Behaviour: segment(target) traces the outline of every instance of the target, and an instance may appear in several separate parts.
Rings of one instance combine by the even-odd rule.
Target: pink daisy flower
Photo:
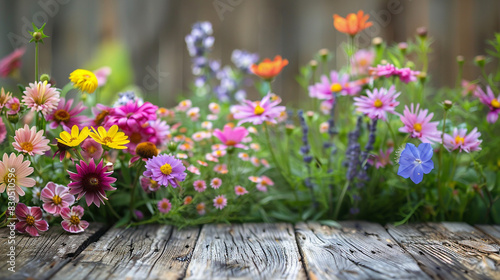
[[[190,172],[197,175],[201,175],[201,173],[199,169],[200,168],[195,167],[197,166],[191,165],[186,169]],[[180,155],[179,153],[178,156]]]
[[[189,205],[193,200],[193,197],[191,196],[186,196],[183,201],[184,206],[185,205]]]
[[[381,148],[378,155],[373,155],[367,160],[370,165],[374,165],[375,164],[376,169],[382,168],[388,165],[392,165],[392,160],[391,162],[390,156],[394,149],[393,147],[389,147],[385,152]]]
[[[206,187],[206,182],[203,180],[198,180],[194,181],[193,185],[196,191],[201,193],[205,191],[207,186]]]
[[[219,158],[224,156],[228,153],[227,152],[226,150],[216,150],[212,152],[212,155],[217,158]]]
[[[248,148],[244,145],[240,143],[249,133],[247,129],[243,127],[235,127],[234,129],[229,125],[225,125],[222,131],[218,129],[214,129],[213,135],[219,139],[223,143],[222,147],[223,149],[231,147],[246,149]]]
[[[192,104],[191,100],[182,100],[175,108],[177,111],[184,112],[191,108]]]
[[[130,141],[127,145],[127,151],[132,154],[135,155],[135,151],[138,144],[145,142],[151,142],[153,141],[149,141],[151,137],[152,138],[154,131],[146,122],[144,125],[138,126],[125,126],[123,129],[124,134],[128,136],[128,138]]]
[[[65,98],[61,98],[56,109],[52,113],[47,116],[47,121],[50,121],[50,129],[56,129],[60,124],[65,131],[70,131],[73,126],[76,125],[81,129],[87,125],[90,120],[85,116],[77,116],[82,112],[87,109],[80,101],[75,107],[71,109],[74,101],[73,99],[70,99],[66,102]]]
[[[89,224],[87,221],[81,220],[84,214],[84,210],[81,206],[77,205],[72,207],[73,208],[66,207],[61,210],[60,214],[63,219],[61,225],[65,231],[72,233],[79,233],[83,231],[88,228]]]
[[[487,105],[490,111],[487,116],[487,121],[490,123],[495,123],[497,120],[500,113],[500,92],[497,98],[496,99],[493,93],[493,92],[489,86],[487,86],[487,94],[478,86],[475,92],[474,93],[479,99],[483,104]]]
[[[207,161],[214,162],[218,162],[218,159],[210,153],[207,153],[205,156],[205,158]]]
[[[30,128],[26,123],[24,127],[25,128],[21,128],[15,131],[15,137],[14,135],[15,142],[13,142],[13,146],[16,151],[26,153],[32,156],[35,155],[42,155],[51,148],[48,145],[50,141],[43,136],[44,132],[43,129],[37,132],[35,127]]]
[[[272,101],[270,93],[260,101],[253,102],[246,100],[244,101],[245,105],[236,105],[232,107],[233,115],[235,119],[241,120],[238,124],[238,126],[246,122],[250,122],[256,125],[261,124],[265,121],[273,123],[277,123],[276,119],[280,116],[281,112],[285,111],[286,108],[283,106],[277,106],[280,100]]]
[[[257,190],[264,192],[266,192],[268,186],[274,186],[274,183],[269,177],[265,176],[261,176],[259,181],[257,185],[256,186]]]
[[[238,197],[239,196],[249,193],[248,192],[244,187],[240,186],[235,186],[235,193]]]
[[[479,86],[479,85],[472,82],[466,80],[462,80],[461,85],[463,89],[462,94],[463,97],[467,96],[467,95],[472,93],[472,94],[476,95],[476,91]]]
[[[222,183],[222,180],[221,179],[216,177],[211,180],[210,186],[214,189],[219,189]]]
[[[180,182],[185,180],[187,174],[185,172],[186,169],[181,160],[175,158],[175,157],[163,154],[156,156],[146,162],[146,170],[143,175],[150,178],[154,180],[159,184],[166,187],[170,185],[174,188],[178,187]]]
[[[397,68],[392,64],[380,64],[375,67],[370,67],[369,70],[369,75],[374,76],[381,77],[385,77],[387,78],[393,76],[391,75],[395,75]]]
[[[25,47],[20,48],[14,50],[14,51],[5,57],[0,60],[0,77],[7,77],[15,71],[21,67],[21,59],[25,52]]]
[[[468,153],[474,151],[482,150],[479,146],[482,140],[478,140],[482,133],[477,132],[477,128],[475,128],[467,135],[467,129],[460,129],[454,128],[452,135],[445,134],[443,139],[445,148],[449,151],[452,151],[460,148],[460,152],[464,151]]]
[[[168,213],[171,209],[172,205],[170,201],[166,198],[164,198],[158,202],[157,206],[160,212],[163,213]]]
[[[47,212],[56,216],[60,214],[62,208],[68,207],[72,205],[75,201],[75,197],[69,193],[69,188],[62,185],[57,184],[50,182],[42,189],[40,197],[43,202],[43,209]]]
[[[209,104],[209,109],[212,114],[219,114],[220,110],[220,105],[216,103],[213,102]]]
[[[333,92],[341,95],[355,95],[361,91],[361,87],[349,81],[350,78],[348,74],[340,74],[335,71],[331,71],[330,75],[330,79],[325,75],[321,76],[320,82],[313,85],[309,86],[309,95],[310,97],[329,101],[329,104],[335,102]]]
[[[160,185],[155,181],[147,177],[141,176],[140,181],[141,186],[146,193],[154,192],[158,190],[160,187]]]
[[[373,63],[375,58],[375,54],[373,50],[367,50],[361,49],[354,54],[351,61],[351,73],[355,75],[367,75],[368,73],[369,68]]]
[[[18,203],[15,209],[15,214],[18,220],[15,226],[16,230],[22,233],[27,233],[32,236],[39,236],[39,231],[47,231],[49,227],[47,221],[43,220],[43,215],[42,210],[38,207],[29,207],[22,203]]]
[[[267,168],[271,167],[270,166],[269,162],[265,159],[262,159],[260,160],[262,165]]]
[[[7,110],[7,114],[13,115],[18,113],[19,112],[21,107],[19,99],[15,97],[14,97],[10,99],[9,99],[6,104],[5,106],[10,110],[8,112]]]
[[[415,109],[412,102],[410,109],[406,106],[403,114],[400,118],[404,126],[398,129],[400,132],[409,133],[412,138],[416,138],[420,139],[424,143],[431,143],[435,142],[440,143],[441,141],[441,133],[437,128],[439,122],[430,122],[433,116],[433,113],[428,114],[428,110],[420,110],[418,103]]]
[[[227,204],[227,200],[225,196],[224,195],[220,195],[213,199],[213,201],[214,207],[220,209],[218,210],[222,210]]]
[[[373,92],[367,89],[367,96],[356,97],[354,98],[355,102],[354,104],[357,108],[357,112],[358,111],[366,115],[372,119],[381,119],[385,121],[387,120],[387,113],[395,114],[395,107],[400,103],[396,99],[400,94],[400,92],[396,93],[395,87],[391,86],[388,91],[386,88],[374,89]]]
[[[7,136],[7,130],[5,124],[2,119],[1,117],[0,120],[0,144],[2,144],[6,138]]]
[[[97,143],[94,139],[90,138],[86,138],[82,143],[81,146],[82,150],[81,154],[86,161],[88,161],[92,158],[96,162],[100,160],[103,153],[103,149],[101,144]]]
[[[249,161],[250,159],[250,158],[249,154],[245,153],[238,153],[238,158],[239,158],[244,161]]]
[[[250,159],[250,161],[255,167],[259,167],[260,165],[260,161],[256,156],[252,156]]]
[[[249,176],[248,178],[251,182],[255,183],[259,183],[261,181],[260,177],[254,176]]]
[[[78,195],[77,200],[78,200],[85,196],[87,205],[89,206],[93,203],[98,207],[100,207],[100,202],[104,204],[104,200],[107,200],[105,191],[117,190],[110,185],[118,179],[109,176],[113,173],[111,172],[107,172],[107,168],[103,164],[102,159],[96,166],[94,159],[90,159],[88,164],[82,160],[80,161],[80,165],[76,165],[77,174],[69,171],[68,171],[70,178],[73,181],[68,185],[70,194],[74,195]]]
[[[171,126],[167,125],[166,121],[162,121],[161,119],[158,119],[153,121],[149,121],[149,126],[152,130],[152,134],[149,138],[148,141],[154,143],[157,147],[161,147],[165,145],[168,141],[170,133],[170,127]]]
[[[187,116],[193,121],[197,121],[199,119],[200,115],[200,108],[196,107],[193,107],[186,112],[186,116]]]
[[[196,209],[199,215],[205,215],[206,211],[206,208],[205,203],[200,203],[196,205]]]
[[[32,111],[41,112],[44,116],[48,116],[54,109],[56,109],[60,100],[60,94],[58,91],[45,81],[43,82],[33,83],[29,83],[29,87],[25,89],[22,101]]]
[[[5,153],[3,157],[2,161],[0,161],[0,193],[2,193],[6,190],[8,185],[14,183],[16,187],[12,190],[10,187],[8,191],[10,196],[12,191],[14,192],[14,198],[15,202],[19,202],[19,196],[24,196],[25,194],[24,190],[20,187],[25,187],[29,188],[34,186],[36,182],[33,178],[26,178],[33,173],[34,169],[30,166],[31,162],[29,160],[23,161],[24,157],[23,155],[16,156],[15,153],[11,153],[10,156]]]
[[[225,164],[218,164],[214,166],[214,170],[216,173],[223,174],[227,174],[228,172],[227,165]]]
[[[409,68],[403,68],[401,69],[397,69],[395,73],[397,75],[398,75],[401,81],[407,84],[410,82],[414,82],[417,81],[417,78],[420,73],[419,71],[414,71]]]
[[[114,108],[109,112],[108,118],[105,124],[105,128],[108,128],[116,124],[123,130],[129,129],[141,126],[149,121],[153,121],[157,119],[156,110],[157,112],[158,107],[148,102],[141,105],[139,105],[138,100],[134,101],[130,101],[125,105]]]

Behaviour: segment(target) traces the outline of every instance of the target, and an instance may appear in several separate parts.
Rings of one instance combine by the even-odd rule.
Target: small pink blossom
[[[7,114],[13,115],[18,113],[19,112],[21,107],[19,99],[15,97],[11,97],[7,102],[5,106],[10,110],[6,112],[8,113]]]
[[[202,193],[200,192],[204,192],[206,189],[207,188],[206,183],[204,180],[197,180],[195,181],[194,181],[193,185],[196,191]]]
[[[83,231],[88,228],[89,224],[87,221],[81,220],[84,214],[84,208],[78,205],[71,208],[67,207],[63,208],[60,213],[63,220],[61,224],[64,230],[71,233],[79,233]]]
[[[219,114],[220,110],[220,105],[216,103],[213,102],[209,104],[209,109],[212,114]]]
[[[262,124],[264,121],[273,123],[277,123],[276,119],[280,116],[281,112],[285,111],[286,108],[283,106],[278,106],[280,100],[271,100],[271,94],[268,94],[260,101],[253,102],[248,100],[245,100],[243,105],[236,105],[232,107],[232,110],[234,118],[240,120],[238,124],[239,125],[246,122],[250,122],[255,125]]]
[[[452,151],[460,148],[460,152],[464,151],[468,153],[474,151],[482,150],[479,146],[483,140],[479,140],[480,134],[475,127],[468,135],[467,133],[467,129],[460,129],[454,128],[452,135],[446,134],[444,136],[444,145],[447,150]]]
[[[69,188],[65,186],[53,183],[54,182],[50,182],[42,189],[40,197],[43,203],[43,209],[48,213],[58,216],[63,208],[71,206],[75,201],[75,197],[69,193]]]
[[[248,192],[244,187],[240,186],[235,186],[235,193],[238,197],[239,196],[249,193]]]
[[[93,72],[95,75],[97,79],[98,85],[98,87],[102,87],[107,83],[108,77],[111,73],[112,71],[110,67],[105,66],[98,69]]]
[[[405,133],[410,133],[411,138],[416,138],[420,139],[424,143],[432,143],[434,142],[441,143],[441,133],[437,127],[439,122],[430,122],[433,116],[433,113],[428,114],[428,110],[420,110],[418,103],[415,109],[412,102],[410,109],[406,106],[403,114],[400,118],[404,126],[398,129],[399,131]]]
[[[39,231],[43,232],[48,230],[49,226],[47,221],[43,220],[43,215],[42,210],[38,207],[29,207],[22,203],[18,203],[15,209],[15,213],[16,217],[19,221],[15,225],[16,230],[22,233],[27,233],[32,236],[39,236]]]
[[[266,192],[268,186],[274,186],[274,183],[269,177],[265,176],[261,176],[257,185],[256,186],[257,190],[264,192]]]
[[[168,213],[171,209],[172,205],[170,201],[166,198],[163,198],[163,199],[159,201],[157,205],[160,212],[163,213]]]
[[[183,112],[184,112],[191,108],[192,104],[191,100],[182,100],[175,109],[178,111]]]
[[[248,130],[243,127],[237,127],[233,128],[229,125],[225,125],[222,131],[218,129],[214,129],[213,135],[219,139],[223,144],[221,147],[224,149],[231,147],[246,149],[247,147],[241,143],[244,138],[248,135]]]
[[[0,77],[7,77],[13,73],[15,71],[21,67],[21,59],[25,52],[26,48],[22,46],[22,48],[15,49],[14,51],[5,57],[0,60]]]
[[[103,151],[102,145],[98,143],[93,139],[91,138],[87,138],[82,142],[81,146],[82,150],[81,154],[87,162],[92,158],[96,162],[100,161]]]
[[[140,181],[141,186],[143,190],[147,193],[153,192],[157,191],[160,187],[160,185],[155,181],[147,177],[141,176]]]
[[[384,88],[377,89],[373,89],[373,91],[367,90],[367,96],[356,97],[354,98],[355,102],[354,104],[357,108],[357,112],[358,111],[366,115],[372,119],[381,119],[385,121],[387,120],[387,113],[396,114],[395,107],[400,103],[396,99],[400,94],[400,92],[396,93],[395,87],[391,86],[388,90]]]
[[[222,210],[227,204],[227,200],[225,196],[224,195],[220,195],[215,198],[214,197],[213,204],[214,202],[214,207],[220,210]]]
[[[194,107],[190,109],[185,114],[193,121],[197,121],[199,119],[200,115],[200,110],[198,107]]]
[[[221,179],[216,177],[211,180],[210,186],[214,189],[219,189],[222,184],[222,180]]]
[[[382,168],[388,165],[392,165],[391,161],[390,156],[394,149],[393,147],[389,147],[385,152],[381,148],[378,155],[374,155],[368,158],[368,163],[372,164],[371,165],[375,164],[376,169]]]
[[[352,58],[351,69],[352,74],[357,75],[367,75],[368,73],[369,67],[373,64],[375,57],[375,52],[372,50],[367,50],[361,49],[354,54]]]
[[[196,209],[199,215],[205,215],[206,211],[206,208],[205,203],[201,202],[203,203],[200,203],[196,205]]]
[[[227,165],[225,164],[218,164],[214,166],[214,170],[216,173],[223,174],[227,174],[228,172]]]
[[[51,141],[45,138],[43,130],[37,131],[35,125],[30,129],[26,123],[24,127],[15,131],[15,133],[13,146],[16,151],[26,153],[32,156],[37,155],[43,155],[46,151],[50,150],[49,143]]]
[[[490,123],[495,123],[497,120],[500,113],[500,94],[499,92],[498,97],[495,98],[494,94],[490,87],[488,85],[487,90],[487,94],[478,86],[475,92],[474,93],[479,99],[483,104],[487,105],[490,111],[489,112],[487,116],[487,121]]]

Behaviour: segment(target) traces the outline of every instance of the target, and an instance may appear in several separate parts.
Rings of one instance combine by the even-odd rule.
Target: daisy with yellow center
[[[492,107],[496,108],[500,108],[500,104],[499,100],[498,100],[494,98],[493,100],[492,98],[491,105]]]
[[[98,86],[98,82],[97,78],[93,72],[87,70],[81,69],[77,69],[71,73],[69,77],[70,81],[74,83],[74,87],[80,89],[80,90],[88,93],[92,93],[96,90]]]
[[[80,145],[89,135],[89,131],[88,127],[85,127],[80,131],[77,125],[74,125],[71,130],[71,134],[66,131],[62,131],[59,136],[61,138],[57,138],[58,142],[70,147],[75,147]]]
[[[342,84],[337,83],[333,83],[335,84],[332,84],[331,89],[332,92],[339,92],[344,88],[340,85]]]
[[[125,149],[128,147],[124,146],[129,143],[128,137],[122,132],[118,132],[118,125],[113,125],[108,131],[103,127],[98,127],[97,131],[93,126],[92,129],[93,131],[89,134],[95,141],[103,145],[113,149]]]

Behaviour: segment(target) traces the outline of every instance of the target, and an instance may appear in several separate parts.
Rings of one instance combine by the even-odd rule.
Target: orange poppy
[[[341,17],[336,14],[333,15],[334,23],[334,27],[340,32],[348,34],[352,36],[369,27],[374,23],[366,21],[369,19],[369,14],[365,14],[361,9],[357,14],[352,13],[348,14],[346,18]]]
[[[279,74],[283,68],[287,65],[288,65],[288,60],[286,59],[282,59],[282,57],[278,55],[277,55],[272,62],[269,58],[264,59],[264,61],[258,64],[252,64],[250,68],[251,72],[265,80],[270,80]]]

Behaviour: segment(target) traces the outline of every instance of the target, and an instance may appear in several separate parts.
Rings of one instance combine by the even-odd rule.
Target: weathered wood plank
[[[193,251],[200,229],[196,228],[190,228],[179,231],[171,226],[163,225],[144,225],[132,228],[114,228],[101,237],[99,241],[90,245],[76,258],[54,275],[53,279],[71,280],[82,279],[179,279],[183,277]]]
[[[228,278],[235,279],[307,279],[300,258],[292,225],[280,223],[282,224],[245,224],[223,225],[205,225],[202,230],[186,274],[186,279],[224,279]]]
[[[500,244],[500,225],[476,225],[475,227],[479,229],[486,234],[492,238],[499,244]]]
[[[104,233],[108,229],[105,225],[97,223],[91,223],[84,233],[76,234],[71,234],[64,231],[61,226],[55,225],[51,226],[47,232],[42,233],[40,237],[33,237],[19,233],[9,240],[10,234],[9,228],[4,228],[0,230],[0,242],[2,250],[0,256],[0,279],[43,279],[49,277],[71,260],[70,259],[77,255],[91,242],[95,240]],[[7,244],[11,239],[15,240],[15,274],[7,269],[11,266],[7,262],[10,258],[7,254],[13,244]]]
[[[417,261],[422,269],[434,278],[445,279],[500,279],[500,273],[497,258],[498,254],[492,253],[485,253],[484,250],[498,250],[500,246],[482,232],[469,225],[461,223],[442,222],[444,223],[432,223],[405,225],[396,227],[392,225],[387,225],[388,231],[396,241],[410,253]]]
[[[340,229],[321,225],[315,222],[300,223],[295,226],[297,240],[303,257],[309,279],[425,279],[429,278],[418,266],[415,260],[398,245],[381,225],[367,222],[356,222],[341,222],[342,228]]]

